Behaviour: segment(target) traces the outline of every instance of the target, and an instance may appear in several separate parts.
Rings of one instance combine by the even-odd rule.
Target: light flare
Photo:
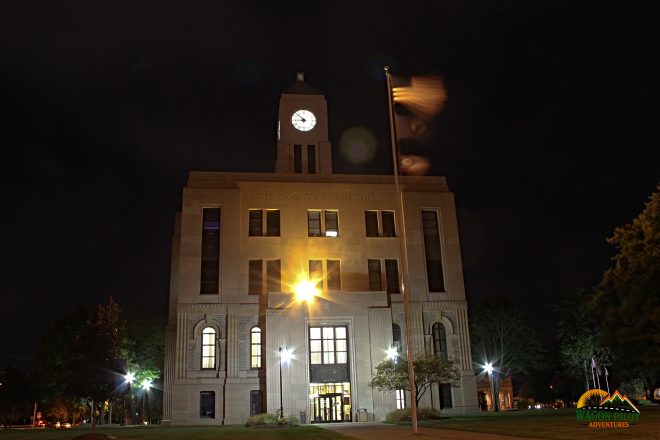
[[[393,99],[395,103],[403,105],[422,119],[429,120],[436,116],[442,109],[447,99],[447,93],[443,82],[441,78],[437,76],[415,76],[411,78],[410,86],[393,87],[392,92]]]

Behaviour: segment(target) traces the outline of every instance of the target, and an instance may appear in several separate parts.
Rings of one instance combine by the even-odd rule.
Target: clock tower
[[[328,136],[327,105],[324,95],[304,81],[304,73],[298,73],[296,82],[282,93],[280,100],[277,129],[277,158],[275,168],[276,173],[313,174],[332,174],[331,146]]]

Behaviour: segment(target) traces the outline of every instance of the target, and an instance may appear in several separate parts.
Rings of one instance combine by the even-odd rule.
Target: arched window
[[[251,342],[251,369],[260,369],[262,365],[262,354],[261,356],[262,348],[262,333],[260,327],[253,327],[251,330],[250,340]]]
[[[216,347],[216,332],[214,328],[210,327],[203,328],[202,337],[202,369],[215,369],[216,355],[215,357]]]
[[[397,349],[400,352],[402,348],[402,342],[401,329],[399,325],[397,324],[393,324],[392,327],[393,340],[393,344]]]
[[[437,322],[432,326],[433,348],[434,354],[443,360],[447,360],[448,357],[447,348],[446,332],[444,327],[441,323]]]

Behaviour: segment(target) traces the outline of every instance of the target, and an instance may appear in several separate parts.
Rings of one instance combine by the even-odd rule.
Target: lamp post
[[[145,419],[145,407],[146,399],[148,396],[148,392],[151,386],[151,381],[147,379],[144,379],[141,384],[144,391],[143,395],[142,416],[143,420],[142,421],[144,425]]]
[[[279,347],[279,373],[280,395],[280,408],[279,415],[282,420],[283,417],[283,397],[282,374],[282,363],[289,361],[291,355],[286,346],[282,347]]]
[[[493,410],[496,412],[498,411],[497,404],[496,396],[495,395],[495,389],[493,379],[493,375],[494,367],[491,362],[487,362],[485,366],[485,371],[486,371],[488,375],[491,392]]]
[[[123,376],[128,386],[129,402],[129,407],[132,400],[132,383],[135,378],[135,374],[129,372]],[[125,424],[132,425],[132,409],[125,407]]]

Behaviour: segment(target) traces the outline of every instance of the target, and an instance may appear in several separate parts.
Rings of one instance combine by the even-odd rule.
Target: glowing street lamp
[[[316,287],[316,283],[312,281],[305,279],[301,279],[294,287],[294,292],[297,300],[302,301],[309,303],[312,302],[314,297],[318,295],[318,290]]]
[[[127,408],[130,406],[125,404],[125,424],[130,425],[132,424],[132,384],[135,379],[135,374],[131,372],[127,372],[124,376],[125,382],[128,386],[128,390],[129,400],[131,408]]]
[[[498,411],[495,394],[495,389],[494,385],[493,376],[494,367],[492,363],[491,362],[487,362],[484,367],[484,371],[488,373],[489,382],[491,390],[492,403],[493,409],[496,413]]]
[[[147,391],[149,390],[152,384],[153,383],[149,380],[148,379],[144,379],[141,384],[142,388],[146,390]]]
[[[386,351],[388,359],[396,363],[396,360],[398,356],[398,351],[397,347],[393,346],[392,346]]]
[[[124,375],[125,382],[129,384],[129,385],[135,380],[135,376],[134,373],[128,372],[128,373]]]

